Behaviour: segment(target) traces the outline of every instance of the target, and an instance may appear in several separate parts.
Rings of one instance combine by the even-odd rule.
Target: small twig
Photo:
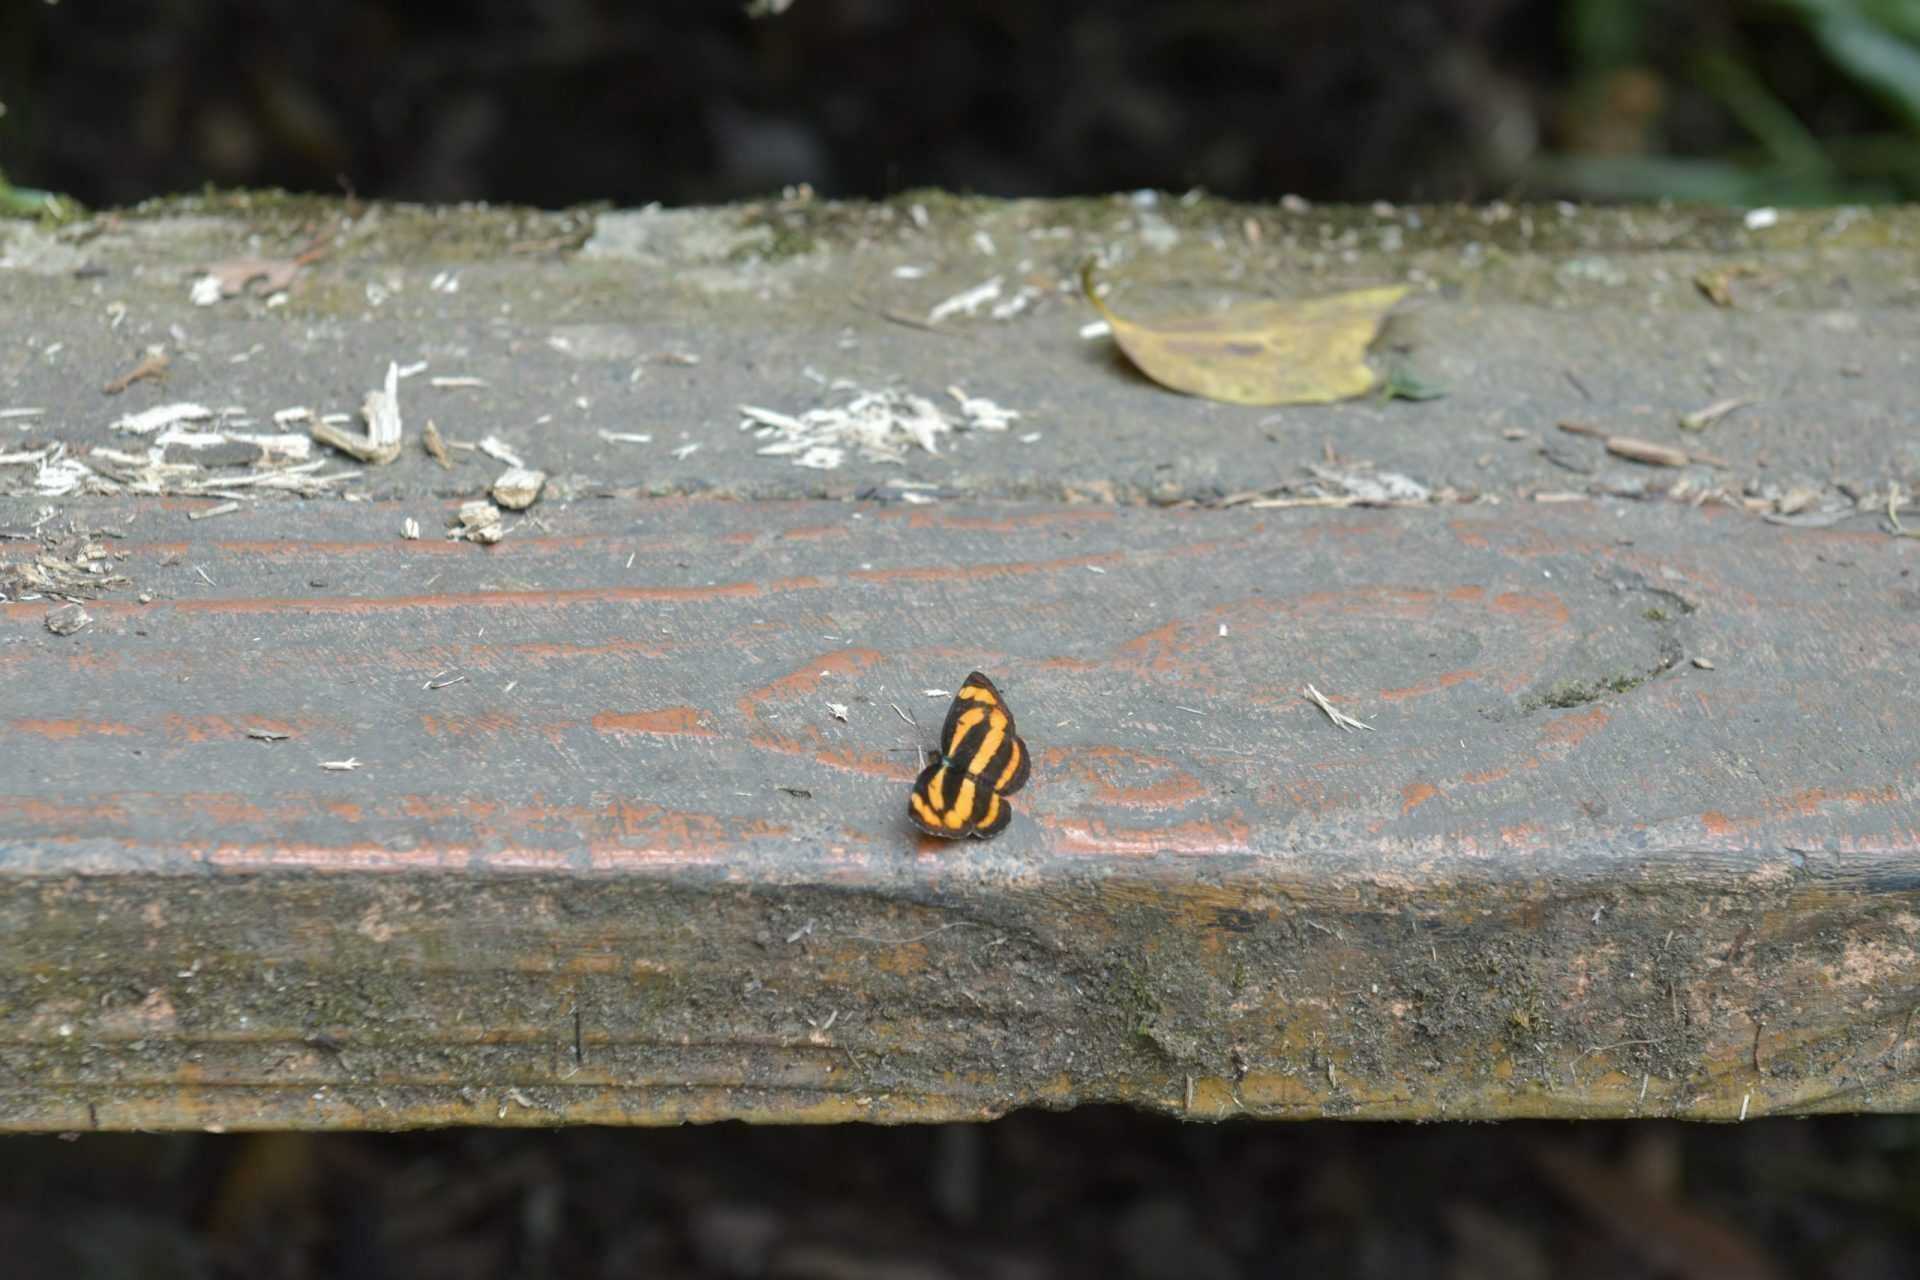
[[[944,337],[959,337],[971,339],[973,335],[957,330],[945,328],[936,324],[899,311],[882,308],[862,299],[855,298],[854,305],[895,324]]]
[[[241,503],[237,501],[227,501],[211,507],[188,512],[189,521],[194,521],[221,516],[232,513],[241,509]]]
[[[170,364],[170,358],[163,350],[155,349],[145,354],[140,361],[127,371],[113,378],[102,387],[103,395],[117,395],[124,391],[136,381],[164,376]]]
[[[1371,731],[1373,726],[1359,721],[1337,709],[1310,683],[1303,689],[1303,695],[1313,702],[1328,716],[1334,725],[1348,731],[1356,728]]]
[[[1626,436],[1613,435],[1601,428],[1578,422],[1562,421],[1556,424],[1562,432],[1600,439],[1606,451],[1620,457],[1652,465],[1680,467],[1691,463],[1726,469],[1730,464],[1714,456]]]

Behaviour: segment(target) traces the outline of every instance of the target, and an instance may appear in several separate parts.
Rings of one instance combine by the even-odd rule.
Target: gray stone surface
[[[1913,1108],[1920,1099],[1920,739],[1912,730],[1920,548],[1885,513],[1913,484],[1917,224],[1912,213],[1805,212],[1753,233],[1733,213],[1265,210],[1110,201],[1002,205],[925,196],[869,209],[808,206],[608,215],[371,209],[253,197],[58,231],[0,223],[0,411],[0,478],[0,1129],[978,1119],[1021,1106],[1120,1100],[1198,1117],[1657,1115],[1727,1119],[1787,1111]],[[1382,351],[1453,389],[1439,401],[1252,411],[1161,393],[1088,339],[1068,282],[1097,251],[1125,311],[1404,279],[1422,287]],[[261,491],[272,440],[198,469],[156,465],[113,420],[174,401],[236,411],[216,426],[265,435],[283,407],[352,415],[394,364],[423,363],[399,382],[403,456],[378,468],[321,449],[309,499]],[[976,666],[1004,689],[1036,761],[1010,829],[989,843],[921,839],[905,821],[906,789],[953,687]],[[758,453],[737,406],[794,414],[850,396],[835,380],[941,398],[952,384],[1023,414],[1007,431],[957,431],[934,453],[813,471]],[[188,301],[205,264],[312,250],[286,300]],[[1713,452],[1727,467],[1652,468],[1608,457],[1560,419]],[[994,274],[1038,291],[1019,315],[902,324]],[[1389,477],[1431,499],[1389,509],[1270,509]],[[512,463],[551,477],[524,513],[473,505]],[[167,378],[102,394],[152,344],[169,349]],[[1756,400],[1692,438],[1676,415],[1731,395]],[[1713,308],[1693,276],[1740,265],[1733,309]],[[1301,695],[1309,683],[1370,728],[1343,731]],[[428,420],[453,448],[445,469],[421,448]]]

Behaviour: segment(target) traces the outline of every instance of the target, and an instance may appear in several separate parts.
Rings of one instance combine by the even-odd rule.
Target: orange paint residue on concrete
[[[876,650],[861,648],[844,648],[830,651],[810,660],[792,673],[753,690],[739,700],[739,710],[750,718],[756,716],[758,704],[780,698],[804,697],[817,691],[824,677],[854,675],[883,661],[887,656]]]
[[[1449,521],[1449,527],[1461,544],[1474,549],[1487,549],[1490,545],[1489,539],[1474,526],[1478,523],[1463,520]]]
[[[54,740],[70,740],[88,737],[135,737],[139,732],[134,726],[118,722],[75,719],[39,719],[27,718],[8,721],[8,732]]]
[[[1094,788],[1093,801],[1103,806],[1148,809],[1176,808],[1204,796],[1208,790],[1196,777],[1168,758],[1122,748],[1107,746],[1086,746],[1067,749],[1041,751],[1035,765],[1042,775],[1078,778]]]
[[[1571,713],[1554,718],[1544,725],[1540,735],[1543,742],[1552,743],[1568,748],[1576,746],[1588,736],[1604,727],[1611,720],[1611,712],[1602,706],[1596,706],[1585,712]]]
[[[422,730],[430,736],[455,738],[488,737],[517,730],[521,727],[520,717],[508,713],[495,711],[466,714],[425,714],[421,716]]]
[[[1091,855],[1141,857],[1163,854],[1197,856],[1251,853],[1251,829],[1246,822],[1235,820],[1220,822],[1194,821],[1157,828],[1120,828],[1098,820],[1081,820],[1042,816],[1035,819],[1048,831],[1050,851],[1066,857]]]
[[[531,590],[464,592],[377,597],[320,596],[285,598],[267,597],[177,600],[168,606],[176,612],[227,615],[308,615],[369,616],[408,611],[439,611],[466,608],[507,608],[531,611],[565,608],[583,604],[691,603],[756,597],[769,590],[793,589],[818,584],[802,578],[775,583],[743,582],[696,587],[609,587],[535,591]]]
[[[1783,816],[1818,817],[1831,805],[1838,803],[1853,808],[1874,808],[1898,803],[1901,799],[1899,789],[1891,785],[1867,788],[1855,788],[1839,791],[1821,787],[1807,788],[1792,794],[1781,804],[1772,806]]]
[[[1563,601],[1556,596],[1509,592],[1495,597],[1490,603],[1495,612],[1545,621],[1564,626],[1569,620],[1569,613]]]
[[[1436,786],[1424,782],[1408,784],[1402,791],[1403,804],[1402,815],[1410,813],[1428,801],[1441,794]]]
[[[1377,695],[1381,700],[1391,702],[1415,698],[1443,690],[1476,678],[1482,673],[1477,669],[1459,669],[1401,688],[1382,690]]]
[[[1723,839],[1736,834],[1742,824],[1719,811],[1707,811],[1700,814],[1699,821],[1705,834],[1716,839]]]
[[[601,712],[592,717],[592,726],[596,732],[611,735],[683,735],[701,737],[715,737],[715,731],[705,724],[700,710],[690,706],[671,706],[653,710],[625,712]]]

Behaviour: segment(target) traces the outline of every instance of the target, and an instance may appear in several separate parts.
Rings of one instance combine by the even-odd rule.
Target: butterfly
[[[1026,743],[1016,734],[1013,717],[998,689],[984,674],[972,672],[954,697],[942,728],[939,757],[920,773],[910,794],[909,817],[920,830],[945,838],[992,837],[1007,826],[1013,813],[1005,798],[1020,789],[1029,777],[1029,757]]]

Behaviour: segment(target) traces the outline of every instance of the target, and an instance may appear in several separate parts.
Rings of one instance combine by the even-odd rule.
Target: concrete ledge
[[[0,605],[0,1128],[38,1129],[961,1119],[1110,1099],[1201,1117],[1755,1116],[1774,1112],[1913,1108],[1920,943],[1920,754],[1911,725],[1919,547],[1873,529],[1785,529],[1726,508],[1591,502],[1344,512],[615,499],[552,506],[495,548],[395,536],[407,516],[437,528],[449,501],[273,503],[194,523],[205,502],[128,498],[69,502],[61,521],[104,531],[121,589],[83,604],[90,622],[55,635],[45,599]],[[990,843],[920,839],[904,820],[906,785],[957,680],[976,664],[1001,682],[1037,760],[1011,829]],[[1374,729],[1342,733],[1298,692],[1309,682]],[[5,500],[0,528],[31,526],[36,503]]]

